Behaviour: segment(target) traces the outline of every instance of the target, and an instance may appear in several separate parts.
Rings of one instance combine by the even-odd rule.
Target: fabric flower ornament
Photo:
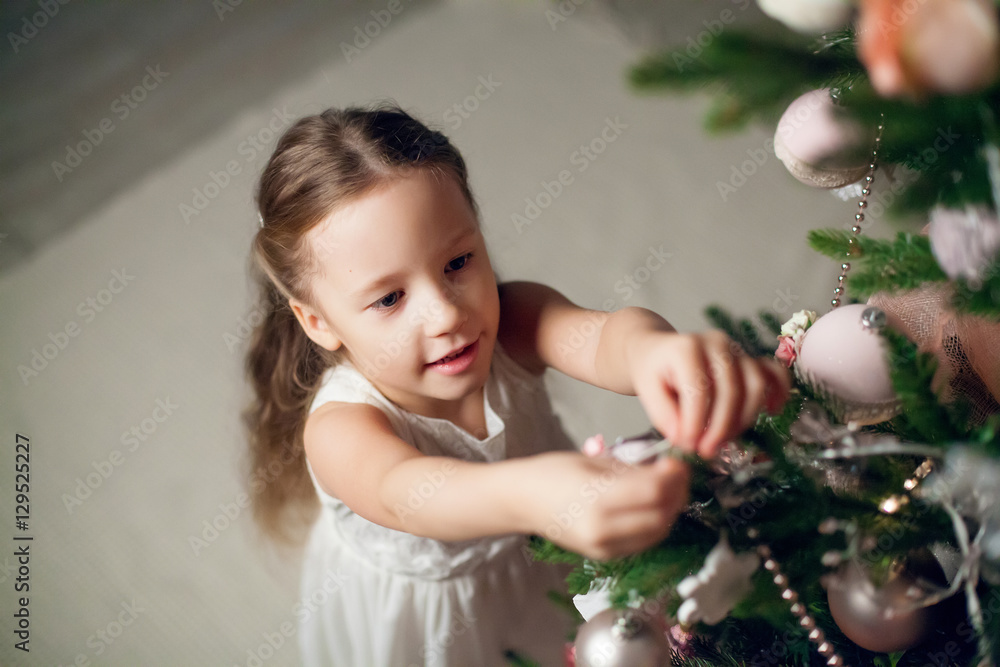
[[[989,86],[995,81],[1000,70],[1000,30],[995,2],[987,0],[861,0],[858,27],[858,55],[866,67],[873,87],[884,97],[912,96],[919,97],[928,92],[951,94],[971,93]]]
[[[817,318],[815,311],[807,310],[800,310],[792,315],[792,317],[782,325],[780,332],[781,336],[793,336],[799,341],[804,334],[805,330],[815,322]]]
[[[779,338],[779,344],[775,354],[775,358],[782,362],[788,369],[792,366],[797,355],[795,344],[791,337],[783,336]]]
[[[724,534],[721,540],[709,553],[702,568],[697,574],[686,577],[677,586],[677,592],[684,600],[677,612],[677,620],[686,627],[700,621],[713,625],[724,619],[735,606],[752,588],[750,578],[759,566],[759,556],[754,553],[734,554]]]
[[[774,356],[788,367],[792,366],[796,358],[806,331],[816,320],[816,312],[808,310],[802,310],[793,314],[791,318],[782,325],[778,338],[779,344]]]

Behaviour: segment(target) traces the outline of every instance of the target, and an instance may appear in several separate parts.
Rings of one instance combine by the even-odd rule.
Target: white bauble
[[[783,23],[790,28],[799,32],[812,34],[828,32],[844,26],[851,18],[853,6],[849,0],[758,0],[759,7],[767,15]]]

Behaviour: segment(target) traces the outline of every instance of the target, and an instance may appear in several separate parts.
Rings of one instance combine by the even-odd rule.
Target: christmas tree
[[[585,559],[541,538],[532,539],[536,558],[575,565],[569,592],[610,606],[580,625],[575,640],[575,665],[1000,665],[1000,127],[1000,9],[996,0],[757,0],[780,29],[766,35],[726,30],[693,55],[682,48],[651,56],[631,68],[630,79],[638,91],[714,90],[705,126],[711,131],[731,131],[759,121],[775,128],[774,152],[797,180],[858,202],[850,229],[812,230],[808,243],[841,269],[829,302],[781,323],[764,310],[754,319],[737,319],[714,307],[706,315],[752,355],[774,355],[794,370],[795,387],[782,415],[764,416],[716,461],[693,460],[691,503],[662,544],[641,554],[606,562]],[[607,446],[595,439],[588,447],[635,463],[677,453],[654,432]],[[867,237],[863,229],[877,207],[888,216],[920,223],[885,241]]]

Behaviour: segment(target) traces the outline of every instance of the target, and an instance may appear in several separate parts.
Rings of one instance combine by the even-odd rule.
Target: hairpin
[[[258,211],[259,225],[262,229],[264,226],[264,222],[263,217]]]

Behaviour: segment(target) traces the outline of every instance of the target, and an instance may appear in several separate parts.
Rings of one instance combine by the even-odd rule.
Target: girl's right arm
[[[575,452],[552,452],[492,463],[470,462],[448,457],[424,455],[396,435],[384,413],[372,405],[329,402],[308,417],[305,432],[305,449],[319,486],[361,516],[377,524],[416,535],[449,541],[516,533],[541,535],[564,547],[588,557],[602,560],[634,553],[654,545],[666,536],[687,499],[688,471],[684,464],[667,458],[646,466],[630,466],[617,460],[587,457]]]

